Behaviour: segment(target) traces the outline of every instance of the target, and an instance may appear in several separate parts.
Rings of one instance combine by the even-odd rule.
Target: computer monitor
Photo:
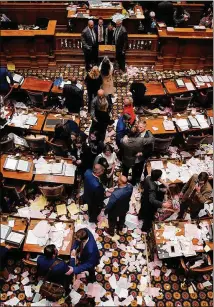
[[[4,21],[0,22],[0,28],[3,30],[18,30],[18,24],[17,22],[9,21]]]

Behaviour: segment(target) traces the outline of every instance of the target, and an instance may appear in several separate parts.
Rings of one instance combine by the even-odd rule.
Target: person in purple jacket
[[[96,242],[92,233],[86,228],[82,228],[76,232],[76,239],[72,247],[70,264],[69,268],[71,269],[65,274],[68,275],[75,274],[79,274],[85,271],[89,271],[88,281],[90,282],[94,282],[96,281],[95,272],[95,268],[99,263],[100,259],[100,255]],[[77,263],[76,265],[75,263],[75,258]]]

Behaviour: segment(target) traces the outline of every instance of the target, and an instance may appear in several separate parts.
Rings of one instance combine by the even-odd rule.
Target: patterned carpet
[[[162,267],[160,268],[161,272],[159,277],[152,277],[151,284],[161,289],[162,294],[154,298],[155,306],[160,307],[188,307],[192,306],[199,307],[213,305],[212,294],[212,286],[202,289],[201,282],[212,279],[210,274],[201,275],[194,278],[194,284],[197,289],[194,293],[189,293],[187,285],[183,282],[184,278],[183,272],[171,265],[163,263]],[[122,250],[118,248],[115,242],[110,238],[104,234],[104,229],[96,228],[96,233],[99,235],[98,240],[102,245],[100,251],[102,256],[107,251],[112,250],[112,256],[109,261],[105,262],[103,269],[107,272],[104,275],[99,269],[96,276],[97,280],[107,291],[106,296],[111,293],[113,297],[113,291],[109,283],[106,275],[114,273],[117,279],[121,276],[131,278],[132,286],[129,290],[129,295],[133,295],[134,299],[129,306],[138,306],[136,297],[139,293],[138,286],[141,274],[125,272],[122,276],[120,273],[125,267],[122,259],[125,254]],[[22,278],[21,274],[26,271],[29,271],[30,285],[37,285],[38,281],[36,274],[36,268],[28,267],[22,263],[23,254],[15,252],[11,254],[8,260],[7,265],[8,270],[11,274],[16,275],[15,279],[8,281],[2,281],[0,290],[1,294],[1,302],[0,306],[4,306],[4,302],[15,296],[20,300],[20,305],[31,306],[32,299],[25,296],[24,286],[21,283]],[[53,70],[18,70],[17,72],[26,75],[31,75],[41,77],[54,78],[62,73],[67,77],[74,75],[83,80],[84,72],[84,68],[76,66],[72,67],[67,66]],[[128,90],[127,84],[128,80],[126,76],[123,77],[116,72],[115,79],[115,84],[117,88],[117,102],[113,107],[113,116],[115,120],[122,109],[122,101]],[[129,82],[135,79],[142,78],[149,80],[156,80],[160,74],[165,74],[166,78],[174,77],[172,72],[163,72],[165,73],[153,72],[151,67],[146,75],[142,72],[136,76],[129,79]],[[131,235],[132,231],[128,230],[127,233],[120,236],[119,243],[129,244],[132,239]],[[89,123],[89,118],[85,119],[81,119],[81,127],[84,131]],[[65,302],[61,302],[63,307],[71,306],[70,297]],[[78,290],[79,294],[85,295],[83,283]],[[172,269],[170,276],[164,276],[168,269]],[[118,263],[119,267],[113,266],[114,261]],[[141,306],[146,306],[144,300]],[[153,256],[149,259],[153,262]],[[150,239],[147,237],[148,243]]]

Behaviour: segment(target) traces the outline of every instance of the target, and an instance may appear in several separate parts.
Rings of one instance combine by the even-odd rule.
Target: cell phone
[[[171,246],[171,252],[174,253],[175,251],[175,250],[174,246]]]

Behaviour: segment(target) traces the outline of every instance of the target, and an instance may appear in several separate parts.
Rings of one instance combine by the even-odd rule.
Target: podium
[[[116,52],[115,45],[99,45],[98,54],[99,58],[106,56],[107,56],[112,59],[113,58],[115,58],[116,54]]]

